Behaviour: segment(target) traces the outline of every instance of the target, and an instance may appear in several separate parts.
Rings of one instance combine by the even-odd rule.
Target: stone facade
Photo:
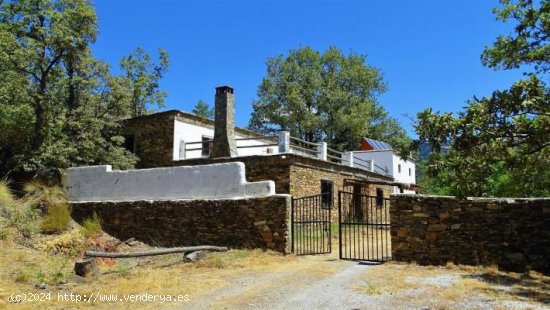
[[[136,168],[151,168],[172,166],[173,161],[174,141],[174,127],[175,120],[211,129],[215,129],[215,121],[177,110],[171,110],[163,112],[131,118],[123,122],[123,135],[132,140],[130,145],[127,146],[129,150],[134,152],[140,159]],[[260,137],[261,135],[252,131],[241,128],[235,127],[234,130],[236,134],[245,137]]]
[[[174,116],[171,110],[167,112],[159,113],[152,115],[147,115],[126,120],[123,126],[123,133],[126,139],[126,143],[130,143],[134,145],[127,145],[127,148],[138,156],[139,160],[137,164],[137,168],[143,168],[162,167],[173,158]]]
[[[226,158],[220,159],[213,159],[205,158],[174,161],[172,165],[198,165],[233,161],[237,160],[245,164],[246,176],[248,182],[271,180],[275,181],[275,189],[277,194],[289,194],[297,198],[312,195],[317,195],[321,193],[321,180],[333,181],[333,207],[336,211],[338,200],[338,190],[353,191],[353,183],[361,185],[361,193],[376,196],[376,188],[383,189],[385,199],[390,197],[394,187],[388,184],[375,184],[379,182],[391,182],[391,178],[385,177],[366,171],[334,163],[293,154],[278,154],[269,156],[246,156],[235,159]],[[337,212],[333,212],[333,218],[337,217]]]
[[[550,272],[550,198],[517,199],[501,199],[473,198],[461,200],[451,197],[416,195],[401,195],[392,195],[391,222],[392,256],[395,261],[413,261],[423,264],[445,264],[449,262],[473,265],[483,265],[496,264],[504,269],[519,271],[530,269],[541,271],[546,273]]]
[[[146,243],[158,246],[179,246],[208,245],[227,246],[231,248],[257,248],[268,249],[284,253],[290,253],[291,248],[290,239],[290,195],[277,195],[261,198],[216,200],[139,201],[117,202],[92,202],[72,203],[72,217],[79,221],[92,217],[95,211],[101,221],[102,229],[106,232],[123,240],[133,237]]]

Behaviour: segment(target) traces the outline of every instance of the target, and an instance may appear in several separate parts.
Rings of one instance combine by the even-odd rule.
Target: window
[[[333,194],[333,181],[329,180],[321,180],[322,207],[325,208],[332,208]]]
[[[212,137],[206,136],[202,136],[202,156],[206,157],[210,156],[210,154],[212,146]]]
[[[124,136],[124,140],[123,147],[127,150],[131,152],[135,152],[135,136],[132,134],[128,135],[126,135]]]
[[[410,168],[408,169],[409,175],[410,176],[412,176],[412,169]]]
[[[401,166],[402,165],[398,164],[398,173],[401,173]]]
[[[384,205],[384,192],[382,188],[376,188],[376,203],[377,207],[380,207]]]
[[[179,144],[179,159],[185,159],[186,148],[185,141],[182,139]]]

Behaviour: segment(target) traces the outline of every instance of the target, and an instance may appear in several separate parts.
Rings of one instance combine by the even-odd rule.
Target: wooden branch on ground
[[[172,248],[156,249],[148,251],[134,252],[122,252],[118,253],[108,252],[86,251],[84,255],[86,257],[118,258],[129,258],[134,257],[153,256],[170,254],[177,253],[187,252],[204,251],[212,251],[221,252],[229,250],[227,247],[213,246],[191,246],[189,247],[180,247]]]

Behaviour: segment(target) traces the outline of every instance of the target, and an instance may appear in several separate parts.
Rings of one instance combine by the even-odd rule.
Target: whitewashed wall
[[[392,174],[397,182],[412,184],[416,184],[415,171],[415,163],[409,159],[405,160],[401,159],[401,157],[394,153],[393,156],[393,174]],[[401,165],[401,172],[399,172],[398,166]],[[410,170],[410,175],[408,174]]]
[[[410,160],[404,160],[393,151],[391,149],[386,151],[354,151],[354,157],[364,160],[373,160],[375,164],[384,169],[387,169],[388,173],[394,178],[396,182],[412,184],[416,184],[415,167],[415,163]],[[375,167],[374,172],[380,172],[380,168]],[[401,165],[401,172],[399,172],[398,165]],[[409,169],[411,169],[411,175],[409,175]]]
[[[181,148],[185,143],[202,141],[203,136],[213,138],[214,134],[214,129],[212,128],[186,123],[176,119],[174,126],[173,157],[174,160],[185,159],[198,158],[202,157],[202,151],[200,150],[185,152],[185,157]],[[274,154],[278,153],[278,146],[272,146],[270,147],[238,148],[238,156],[261,155]],[[277,143],[275,141],[253,140],[237,140],[236,143],[237,147],[256,145],[264,145]],[[201,148],[201,144],[192,144],[187,145],[187,149]],[[239,135],[237,132],[235,135],[236,139],[244,138],[248,138],[247,136]],[[267,149],[272,149],[270,154]]]
[[[246,182],[245,173],[245,165],[241,162],[218,164],[146,169],[118,171],[113,171],[109,165],[103,166],[92,166],[72,168],[67,169],[67,174],[64,180],[64,184],[70,194],[70,201],[78,202],[85,201],[120,201],[198,199],[223,199],[245,197],[262,197],[276,194],[274,181]]]

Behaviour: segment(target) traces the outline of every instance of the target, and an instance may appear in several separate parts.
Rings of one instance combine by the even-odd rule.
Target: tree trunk
[[[164,255],[168,254],[185,252],[206,251],[226,251],[229,249],[226,247],[212,246],[192,246],[190,247],[182,247],[161,249],[157,249],[148,251],[137,252],[127,253],[122,252],[120,253],[107,252],[85,251],[85,257],[93,257],[116,258],[126,258],[148,256]]]

